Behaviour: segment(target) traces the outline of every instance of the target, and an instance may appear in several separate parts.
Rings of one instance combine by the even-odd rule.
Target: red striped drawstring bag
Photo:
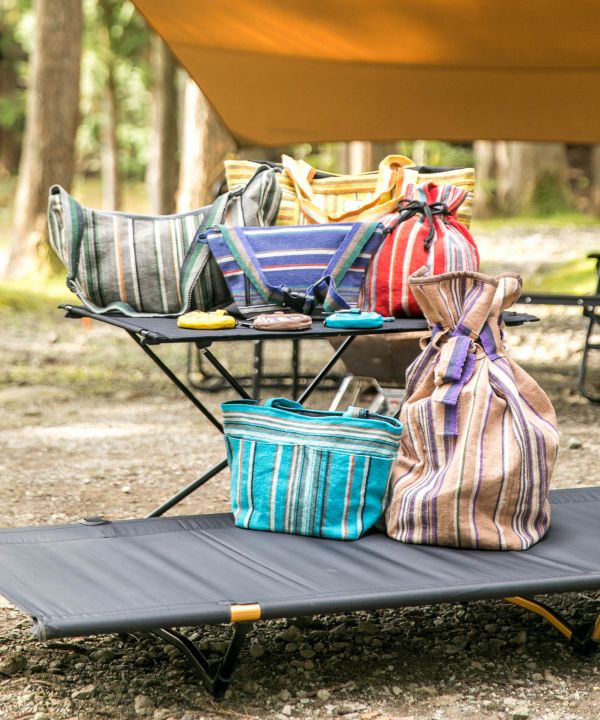
[[[386,228],[386,237],[370,262],[361,291],[360,308],[366,311],[376,311],[385,316],[402,317],[422,317],[423,313],[414,296],[408,280],[411,274],[424,265],[434,274],[455,271],[477,271],[479,267],[479,254],[474,240],[467,227],[457,219],[457,212],[470,193],[456,185],[428,183],[407,186],[405,198],[398,203],[398,211],[384,217],[381,221]]]

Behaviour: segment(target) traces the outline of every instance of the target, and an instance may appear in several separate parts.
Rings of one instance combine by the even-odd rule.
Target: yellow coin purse
[[[209,330],[234,328],[236,325],[236,320],[224,310],[210,311],[212,312],[193,311],[180,316],[177,320],[178,327],[192,329],[205,329]]]

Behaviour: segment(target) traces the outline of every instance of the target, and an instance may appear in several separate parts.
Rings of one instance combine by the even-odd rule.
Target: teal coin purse
[[[335,328],[360,328],[375,329],[383,326],[384,322],[390,322],[395,319],[391,317],[383,317],[379,312],[366,312],[360,311],[357,307],[352,309],[338,311],[326,317],[324,324],[326,327]]]

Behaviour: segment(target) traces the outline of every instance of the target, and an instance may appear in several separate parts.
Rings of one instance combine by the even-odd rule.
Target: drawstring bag
[[[381,161],[377,170],[351,175],[340,175],[317,170],[303,160],[296,160],[283,154],[281,163],[265,163],[277,171],[277,180],[283,193],[275,225],[324,224],[334,222],[352,222],[370,220],[378,220],[395,209],[398,201],[404,198],[407,186],[428,182],[456,186],[466,191],[467,197],[458,210],[459,220],[468,226],[471,219],[475,173],[473,168],[459,168],[424,166],[416,166],[411,159],[401,155],[389,155]],[[230,190],[243,186],[252,176],[260,163],[244,160],[226,160],[224,164],[227,183]]]
[[[454,186],[429,183],[424,185],[412,185],[407,189],[406,198],[398,203],[398,211],[385,217],[382,221],[385,226],[385,238],[370,264],[366,274],[359,304],[364,311],[376,311],[385,316],[401,317],[422,317],[422,312],[415,298],[408,280],[411,274],[424,265],[434,274],[460,270],[478,271],[479,267],[479,256],[475,241],[466,226],[457,219],[457,212],[469,194],[464,190]]]
[[[373,254],[381,244],[383,229],[380,223],[361,223],[259,228],[216,226],[197,238],[199,242],[207,243],[223,274],[235,305],[231,311],[247,317],[284,308],[309,315],[318,310],[329,312],[356,306],[365,271]]]
[[[277,214],[281,193],[272,169],[261,165],[245,188],[218,197],[212,205],[185,213],[163,216],[150,216],[89,209],[80,204],[59,185],[52,186],[49,193],[48,214],[50,244],[67,269],[67,285],[91,311],[98,313],[116,313],[128,316],[167,316],[180,315],[192,310],[209,310],[229,302],[229,290],[207,246],[192,243],[198,232],[217,223],[270,225]]]
[[[297,402],[281,398],[272,398],[261,404],[252,400],[240,400],[223,403],[224,432],[231,477],[231,500],[235,523],[238,527],[353,541],[376,524],[382,515],[389,477],[398,448],[402,427],[397,419],[350,407],[346,412],[309,410]]]
[[[385,518],[389,537],[407,543],[499,550],[525,550],[545,536],[550,520],[548,492],[559,441],[555,412],[546,394],[524,370],[507,356],[502,334],[501,313],[519,298],[522,280],[515,274],[504,274],[494,278],[474,272],[455,272],[434,276],[424,267],[410,278],[412,289],[432,327],[431,339],[407,372],[407,396],[399,417],[406,429],[390,485],[390,496]]]

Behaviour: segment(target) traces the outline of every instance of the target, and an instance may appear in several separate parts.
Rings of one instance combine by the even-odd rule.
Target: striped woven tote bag
[[[431,341],[407,371],[407,398],[401,410],[401,419],[406,429],[393,473],[386,516],[388,536],[403,542],[490,550],[525,550],[545,536],[550,520],[548,493],[559,441],[555,412],[548,398],[536,382],[507,356],[502,337],[501,313],[516,301],[522,290],[519,276],[507,273],[494,278],[472,272],[455,272],[435,276],[423,267],[410,280],[415,294],[432,327]]]
[[[351,175],[337,175],[317,170],[304,161],[297,161],[284,154],[281,163],[267,163],[277,171],[277,180],[282,190],[282,197],[275,225],[323,224],[333,222],[354,222],[362,220],[376,220],[393,211],[398,201],[404,197],[408,186],[426,182],[453,185],[466,191],[466,197],[458,211],[458,219],[468,226],[471,220],[475,173],[473,168],[449,168],[426,166],[416,166],[409,158],[399,155],[390,155],[383,159],[377,171]],[[227,160],[225,164],[225,174],[229,189],[241,188],[251,177],[260,163],[241,160]]]
[[[372,260],[367,271],[359,303],[363,310],[376,311],[385,316],[402,317],[422,317],[422,311],[415,297],[409,282],[410,275],[425,264],[433,274],[463,270],[477,271],[479,267],[479,256],[476,244],[467,227],[458,220],[458,210],[467,197],[467,192],[455,186],[428,183],[423,185],[412,185],[407,189],[406,198],[398,204],[398,211],[387,216],[382,221],[385,227],[385,238]]]
[[[356,306],[364,275],[370,260],[382,241],[383,229],[381,223],[360,223],[289,227],[250,228],[218,226],[198,238],[198,242],[206,242],[218,264],[229,287],[235,307],[231,309],[244,317],[283,308],[288,308],[310,315],[319,310],[330,312]]]
[[[50,244],[67,269],[67,285],[79,298],[87,308],[97,313],[116,313],[129,316],[179,315],[193,309],[209,310],[229,302],[229,290],[206,245],[192,243],[198,232],[217,223],[270,225],[277,214],[281,193],[271,168],[262,165],[244,188],[221,196],[211,205],[182,214],[163,216],[145,216],[120,212],[100,211],[84,207],[58,185],[52,186],[49,193],[48,216]]]
[[[345,412],[307,410],[292,400],[273,398],[261,404],[251,400],[223,402],[225,440],[231,473],[231,503],[235,522],[238,527],[346,540],[356,539],[373,526],[382,515],[389,477],[398,448],[402,427],[397,419],[371,413],[362,408],[350,408]]]

